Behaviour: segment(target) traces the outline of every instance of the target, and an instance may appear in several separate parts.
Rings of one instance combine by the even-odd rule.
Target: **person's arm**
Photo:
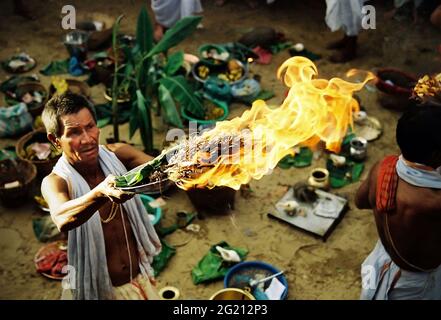
[[[63,232],[68,231],[77,227],[84,223],[100,208],[108,201],[112,201],[116,203],[122,203],[134,196],[130,193],[124,192],[114,188],[114,176],[110,175],[108,177],[89,192],[79,198],[73,199],[69,197],[67,184],[64,179],[54,174],[51,174],[44,178],[42,182],[41,191],[43,196],[47,202],[49,207],[51,216],[58,229]]]
[[[371,169],[369,173],[367,178],[363,181],[356,193],[355,198],[355,205],[360,209],[372,209],[372,207],[371,203],[369,199],[370,187],[372,182],[372,176],[375,174],[378,164],[377,162]]]
[[[115,143],[106,145],[109,150],[115,153],[118,158],[125,166],[128,171],[153,159],[154,158],[148,155],[132,146],[128,144],[122,143]]]

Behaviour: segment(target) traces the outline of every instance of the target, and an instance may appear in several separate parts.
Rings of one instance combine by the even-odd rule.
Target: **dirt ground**
[[[268,218],[266,214],[274,209],[274,205],[287,190],[287,186],[306,179],[312,167],[324,165],[325,159],[319,158],[309,168],[283,170],[276,168],[272,174],[252,183],[253,196],[248,200],[236,194],[236,209],[227,215],[207,217],[193,221],[201,226],[201,231],[195,235],[179,230],[167,237],[167,241],[177,246],[177,252],[158,279],[158,288],[170,285],[179,288],[182,299],[207,299],[224,285],[222,281],[198,285],[192,283],[191,270],[209,249],[211,245],[223,240],[234,246],[243,247],[249,250],[248,260],[259,260],[272,264],[285,272],[289,285],[288,299],[358,299],[360,290],[360,264],[373,248],[378,237],[371,212],[355,209],[353,198],[359,182],[336,191],[349,197],[350,210],[326,242],[321,241],[280,222]],[[335,65],[327,60],[331,52],[324,50],[325,43],[340,36],[329,31],[324,22],[325,6],[324,1],[298,1],[278,0],[271,8],[261,3],[256,10],[250,10],[243,1],[230,1],[220,8],[214,6],[214,1],[202,1],[204,8],[203,29],[198,30],[177,48],[196,54],[197,48],[203,43],[222,43],[236,40],[245,32],[256,26],[272,26],[293,42],[302,42],[310,50],[324,56],[317,64],[321,77],[343,76],[344,72],[353,67],[373,71],[382,67],[395,67],[418,75],[441,71],[441,61],[436,49],[440,42],[440,33],[429,25],[426,19],[413,26],[410,17],[402,21],[384,21],[383,14],[393,1],[385,1],[388,7],[377,0],[377,29],[362,32],[360,39],[359,57],[350,63]],[[46,279],[35,272],[33,256],[42,245],[36,238],[32,229],[32,218],[40,216],[31,203],[13,210],[0,207],[0,299],[58,299],[61,291],[60,282]],[[60,28],[61,7],[66,3],[57,0],[43,1],[28,1],[38,17],[34,22],[12,15],[12,1],[1,1],[0,9],[0,61],[23,49],[37,59],[39,68],[54,60],[68,57],[61,39],[65,31]],[[381,138],[369,145],[369,153],[363,178],[372,164],[387,154],[396,152],[394,128],[400,114],[382,108],[377,101],[378,92],[363,90],[359,95],[368,113],[378,118],[385,128]],[[115,15],[126,14],[121,27],[124,32],[134,34],[137,14],[141,5],[149,1],[71,1],[80,16],[89,10]],[[251,72],[262,76],[262,87],[276,91],[276,96],[268,102],[277,106],[283,99],[284,87],[276,78],[277,67],[290,56],[286,50],[274,56],[271,65],[252,65]],[[194,210],[183,190],[173,190],[167,194],[163,221],[165,225],[173,223],[178,210]],[[159,121],[155,121],[155,147],[162,149],[166,128]],[[236,104],[231,106],[230,118],[240,115],[247,107]],[[93,87],[93,101],[102,102],[102,87]],[[102,130],[101,141],[113,135],[111,128],[107,127]],[[15,144],[14,140],[0,139],[0,147]],[[122,125],[122,139],[128,140],[127,125]],[[48,85],[51,78],[41,76],[43,84]],[[9,76],[1,69],[0,80]],[[139,144],[139,135],[132,142]]]

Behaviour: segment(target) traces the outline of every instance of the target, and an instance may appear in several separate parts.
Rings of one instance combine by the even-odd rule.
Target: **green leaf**
[[[292,155],[288,155],[283,158],[279,161],[278,166],[283,169],[288,169],[292,167],[300,168],[309,166],[312,162],[313,156],[313,152],[307,147],[301,147],[299,152],[293,156]]]
[[[137,99],[137,103],[139,119],[139,127],[142,141],[144,146],[147,151],[153,151],[153,137],[150,111],[147,107],[147,102],[140,90],[138,89],[136,92]]]
[[[169,56],[168,59],[167,63],[164,69],[165,69],[165,73],[170,76],[174,75],[179,69],[182,65],[184,60],[184,53],[183,51],[179,51]]]
[[[205,113],[203,106],[200,99],[195,96],[194,91],[187,82],[183,76],[177,76],[173,77],[167,77],[160,80],[160,84],[164,86],[171,94],[174,99],[179,102],[181,108],[184,108],[194,115],[202,119],[204,117]]]
[[[124,16],[125,15],[121,15],[117,17],[117,18],[112,31],[112,48],[115,56],[114,71],[112,87],[111,91],[113,99],[112,100],[112,112],[114,137],[115,141],[119,141],[118,113],[118,105],[117,101],[118,93],[118,52],[118,40],[117,36],[119,31],[121,21]]]
[[[153,46],[153,30],[147,10],[143,5],[138,16],[137,22],[136,35],[136,43],[140,51],[143,55],[150,51]]]
[[[345,166],[337,167],[333,164],[332,160],[328,159],[326,165],[326,167],[330,174],[330,181],[331,187],[335,188],[339,188],[347,185],[354,182],[358,181],[364,169],[364,164],[355,162],[347,159]]]
[[[129,127],[129,136],[131,140],[136,131],[139,127],[139,121],[137,101],[134,101],[132,104],[131,115],[130,114]]]
[[[128,187],[133,186],[141,182],[148,183],[150,175],[156,170],[159,170],[161,165],[162,165],[165,158],[164,154],[162,154],[152,160],[133,169],[125,173],[124,175],[115,177],[116,187]]]
[[[167,51],[167,50],[183,41],[186,37],[193,33],[197,26],[200,22],[202,18],[201,16],[189,16],[183,18],[176,23],[173,27],[166,32],[158,44],[156,44],[146,57],[147,58],[151,57],[156,54]]]
[[[167,122],[179,128],[183,128],[183,125],[175,103],[169,90],[165,86],[161,84],[158,90],[158,96],[159,102],[161,106],[164,111],[163,115],[166,121]]]
[[[137,22],[136,39],[137,46],[141,57],[145,56],[153,47],[153,30],[145,5],[141,9]],[[142,93],[145,94],[146,92],[147,78],[147,71],[149,68],[150,62],[148,58],[144,60],[140,59],[141,64],[137,66],[137,80]]]

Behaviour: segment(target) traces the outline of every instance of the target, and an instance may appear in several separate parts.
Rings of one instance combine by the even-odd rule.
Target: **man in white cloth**
[[[327,7],[325,21],[332,32],[342,29],[345,33],[343,39],[332,42],[326,47],[329,49],[335,49],[339,51],[331,56],[330,60],[335,63],[343,63],[355,59],[357,55],[357,40],[359,32],[361,28],[362,16],[362,7],[367,0],[326,0]]]
[[[402,155],[389,155],[373,166],[367,179],[362,183],[355,197],[356,206],[361,209],[372,209],[380,239],[373,250],[363,263],[361,272],[362,278],[362,286],[361,299],[393,300],[398,299],[441,299],[441,209],[441,137],[438,132],[441,125],[441,107],[432,105],[424,105],[407,111],[398,121],[396,137]]]
[[[41,191],[49,206],[52,219],[60,231],[68,231],[68,264],[72,267],[74,272],[69,272],[70,280],[70,291],[63,291],[63,298],[84,299],[160,299],[155,287],[151,264],[155,255],[161,251],[161,244],[139,196],[115,188],[115,176],[123,174],[131,169],[152,159],[151,157],[129,145],[120,143],[104,146],[99,144],[99,132],[93,107],[83,96],[68,93],[53,97],[46,105],[42,115],[48,138],[56,147],[61,149],[63,153],[53,170],[42,182]]]
[[[151,7],[155,16],[154,40],[158,41],[161,39],[166,29],[168,29],[174,26],[176,22],[185,17],[194,15],[202,13],[203,9],[200,0],[151,0]]]

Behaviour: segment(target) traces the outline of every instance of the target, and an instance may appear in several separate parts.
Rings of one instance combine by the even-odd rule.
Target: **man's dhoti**
[[[137,277],[130,282],[118,287],[114,287],[114,296],[116,300],[159,300],[160,298],[158,293],[156,289],[152,284],[149,279],[150,278],[145,277],[140,273]]]
[[[362,264],[361,277],[362,275],[362,289],[360,299],[365,300],[409,300],[432,299],[441,299],[441,266],[430,272],[412,272],[404,270],[397,266],[392,260],[379,239],[374,249]]]

